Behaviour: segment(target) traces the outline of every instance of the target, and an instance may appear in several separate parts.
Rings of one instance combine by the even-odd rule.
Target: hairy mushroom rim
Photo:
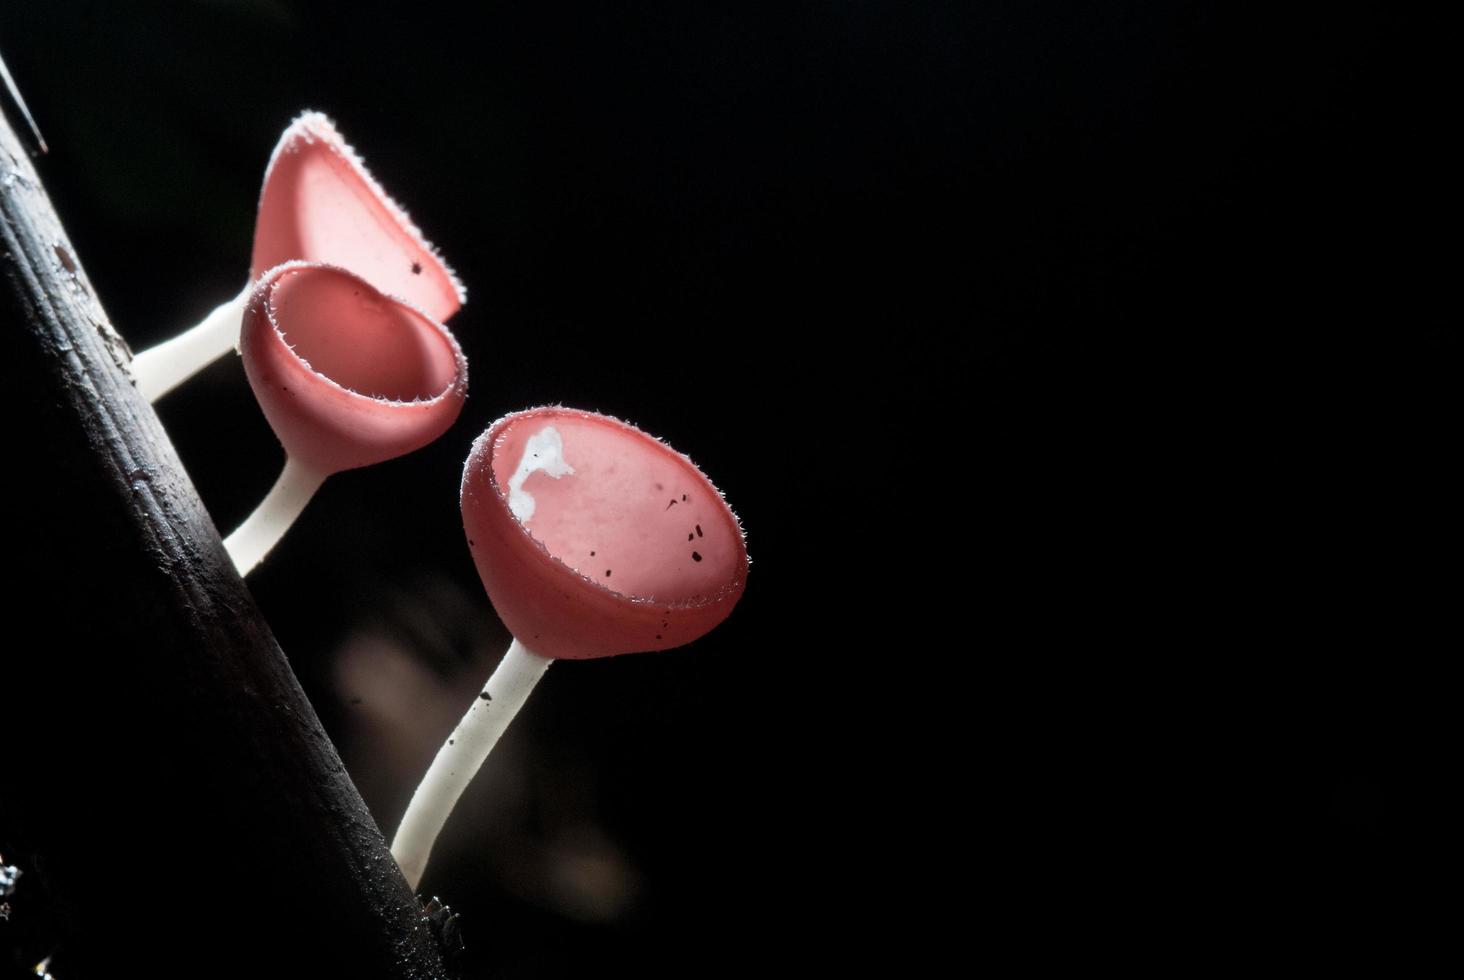
[[[264,311],[280,342],[307,368],[322,379],[346,392],[376,401],[429,403],[442,399],[466,382],[466,361],[458,343],[450,333],[408,302],[381,296],[353,274],[339,268],[292,263],[274,277],[263,298]]]
[[[466,473],[483,472],[487,484],[509,512],[518,516],[517,527],[528,540],[565,573],[605,594],[629,603],[689,609],[716,604],[743,590],[747,563],[744,529],[719,488],[685,455],[656,437],[618,418],[554,405],[514,413],[499,420],[474,443]],[[700,521],[680,518],[675,525],[687,538],[674,537],[667,545],[639,553],[640,565],[628,564],[587,542],[577,546],[537,534],[515,508],[513,497],[526,491],[511,487],[521,462],[514,457],[535,452],[526,444],[547,426],[570,428],[585,426],[609,431],[640,453],[652,448],[664,458],[667,472],[692,476],[706,506]],[[639,487],[622,486],[623,491],[647,496],[644,504],[632,519],[678,519],[677,509],[689,510],[688,492],[668,492],[669,479]],[[717,570],[731,568],[731,577],[719,575]],[[713,542],[720,542],[720,553],[712,555]]]

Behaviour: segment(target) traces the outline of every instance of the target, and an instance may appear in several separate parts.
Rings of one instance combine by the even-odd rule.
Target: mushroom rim
[[[331,119],[322,112],[306,109],[294,118],[281,136],[271,154],[266,166],[256,210],[263,204],[264,194],[279,158],[286,152],[299,152],[292,144],[298,139],[311,146],[319,140],[336,159],[344,162],[368,189],[373,197],[408,234],[416,245],[435,260],[444,272],[461,307],[467,303],[467,289],[436,246],[426,238],[421,230],[402,206],[390,196],[370,172],[360,154],[343,137]]]
[[[373,405],[391,407],[433,407],[457,394],[465,397],[468,384],[468,363],[459,343],[451,331],[408,300],[382,292],[358,275],[345,268],[328,263],[293,260],[274,267],[262,274],[252,288],[250,300],[246,306],[246,318],[257,307],[270,325],[275,341],[314,378],[346,395]],[[429,396],[410,399],[394,399],[356,391],[317,369],[290,344],[275,316],[271,300],[274,289],[285,276],[299,273],[304,271],[323,271],[341,274],[366,286],[389,301],[401,306],[433,328],[450,346],[454,362],[454,376],[442,391]]]
[[[486,481],[498,503],[509,516],[517,530],[567,576],[584,583],[614,600],[641,608],[661,608],[671,610],[699,610],[738,598],[744,589],[751,563],[745,530],[739,517],[727,502],[725,495],[688,455],[680,452],[658,437],[614,416],[560,405],[544,405],[505,414],[495,421],[475,439],[465,465],[460,490],[460,505],[468,494],[470,477],[477,462],[486,463]],[[712,491],[736,530],[743,561],[731,579],[711,594],[698,598],[679,600],[662,600],[620,592],[577,570],[554,554],[513,515],[492,466],[493,446],[502,430],[521,418],[541,413],[550,413],[598,422],[603,422],[649,440],[660,450],[691,469]]]

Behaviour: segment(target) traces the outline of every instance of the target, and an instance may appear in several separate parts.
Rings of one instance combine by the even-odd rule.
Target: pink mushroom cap
[[[744,591],[749,564],[742,527],[719,491],[691,460],[638,428],[608,416],[560,407],[547,407],[506,415],[478,437],[465,465],[461,494],[464,525],[475,563],[495,609],[511,632],[530,650],[550,658],[581,659],[676,647],[697,639],[726,618]]]
[[[251,267],[252,280],[286,261],[301,260],[349,268],[386,293],[403,298],[439,322],[445,322],[462,306],[466,295],[461,283],[405,212],[383,190],[325,115],[308,111],[292,122],[275,148],[268,165],[258,207]]]
[[[265,416],[292,458],[324,474],[370,465],[403,455],[432,442],[452,425],[461,410],[467,386],[467,363],[452,333],[419,310],[383,294],[352,272],[322,264],[294,262],[270,270],[256,284],[245,307],[240,348],[247,375]]]

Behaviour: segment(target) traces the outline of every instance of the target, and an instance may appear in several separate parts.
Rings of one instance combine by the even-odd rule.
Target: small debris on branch
[[[460,926],[460,916],[452,912],[449,906],[435,896],[423,903],[423,917],[437,942],[444,962],[450,968],[456,969],[465,948]]]
[[[8,898],[14,891],[18,880],[22,873],[18,867],[4,864],[4,856],[0,854],[0,898]]]

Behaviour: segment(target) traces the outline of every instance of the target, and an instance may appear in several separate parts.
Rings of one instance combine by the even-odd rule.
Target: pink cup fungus
[[[475,562],[496,610],[512,633],[545,657],[579,659],[677,647],[692,641],[723,621],[742,594],[748,561],[740,526],[719,492],[689,459],[633,426],[603,415],[561,408],[542,408],[503,418],[475,443],[462,486],[462,511]]]
[[[412,887],[418,884],[437,836],[460,795],[553,659],[584,659],[675,647],[694,641],[726,618],[743,593],[749,565],[742,527],[715,486],[688,458],[633,426],[602,414],[549,406],[498,419],[475,443],[466,463],[460,495],[464,525],[474,561],[495,608],[515,637],[505,657],[435,758],[402,819],[391,849]]]
[[[467,297],[463,286],[402,208],[386,194],[328,118],[317,112],[304,112],[287,128],[269,159],[257,211],[249,284],[234,298],[215,309],[197,326],[136,356],[131,365],[140,391],[153,402],[238,344],[243,310],[254,282],[267,271],[285,262],[297,260],[340,266],[362,276],[382,292],[407,300],[438,322],[444,322],[459,310]]]
[[[433,441],[455,422],[466,395],[467,363],[453,335],[421,310],[394,298],[384,296],[359,276],[338,267],[292,261],[267,272],[257,283],[245,308],[240,346],[247,375],[265,416],[286,449],[285,469],[265,501],[224,543],[241,574],[247,574],[276,543],[328,475],[402,456]]]

